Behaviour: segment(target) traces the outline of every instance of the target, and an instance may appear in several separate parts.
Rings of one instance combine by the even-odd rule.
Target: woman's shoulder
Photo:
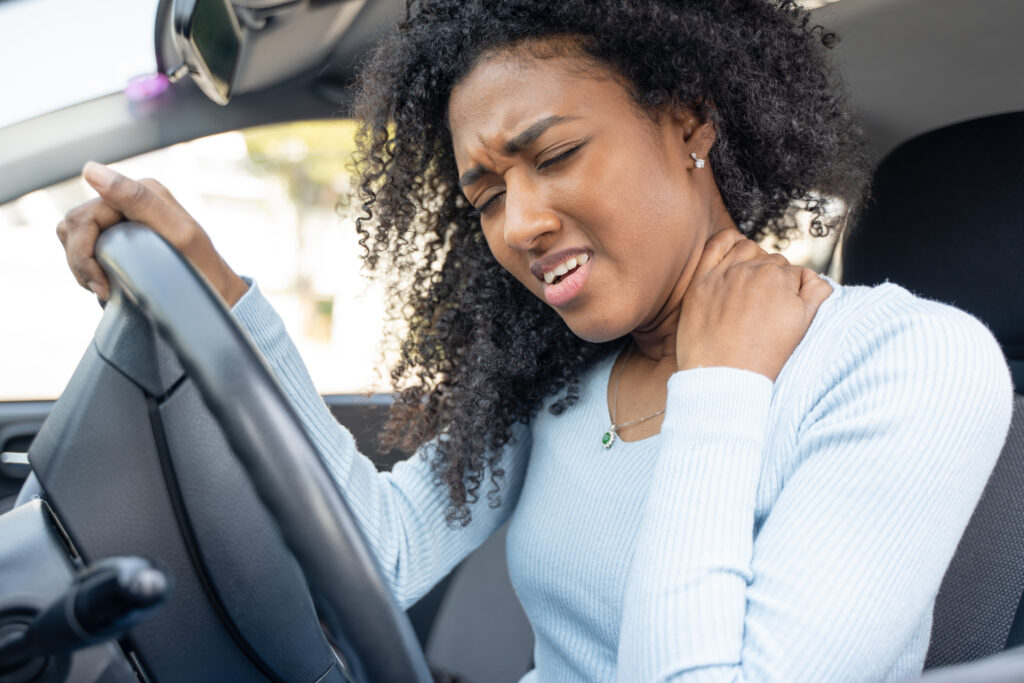
[[[949,304],[923,298],[892,282],[873,286],[834,285],[833,295],[820,307],[809,334],[787,382],[777,382],[774,401],[778,418],[795,433],[813,439],[860,439],[876,450],[892,449],[893,457],[917,467],[915,463],[945,461],[955,468],[976,468],[987,476],[1005,440],[1013,408],[1013,389],[1007,362],[995,337],[979,319]],[[934,442],[936,434],[947,435],[949,448],[925,448],[920,445]]]
[[[879,390],[899,384],[911,392],[962,392],[974,387],[990,395],[1011,395],[1012,390],[1007,363],[998,342],[982,321],[950,304],[921,297],[895,283],[887,282],[873,286],[840,285],[829,279],[835,291],[822,305],[806,337],[805,355],[829,360],[819,367],[820,377],[830,386],[854,381],[864,390]]]
[[[841,285],[826,277],[833,288],[833,294],[822,304],[808,334],[825,336],[836,350],[845,349],[852,352],[891,342],[918,340],[922,344],[915,349],[917,355],[943,354],[951,350],[949,343],[957,340],[968,341],[984,350],[1002,355],[994,336],[981,320],[953,305],[919,296],[899,285],[888,281],[873,286],[857,285]]]

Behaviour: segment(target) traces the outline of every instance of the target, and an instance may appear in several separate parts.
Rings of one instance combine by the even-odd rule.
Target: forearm
[[[642,681],[662,679],[667,673],[738,661],[743,638],[746,588],[751,579],[754,510],[772,387],[770,379],[756,373],[724,368],[708,368],[677,373],[670,381],[658,463],[655,468],[627,584],[619,651],[619,680]]]
[[[525,458],[518,452],[506,452],[502,465],[506,471],[504,505],[495,511],[485,503],[472,507],[473,521],[468,528],[450,529],[444,521],[448,500],[447,489],[436,485],[429,464],[430,448],[398,464],[388,473],[378,473],[375,465],[358,451],[351,433],[337,422],[318,393],[280,318],[254,285],[233,308],[233,314],[250,334],[294,407],[327,469],[350,507],[397,599],[405,606],[414,602],[496,529],[507,517],[514,506],[525,470]],[[521,450],[529,446],[529,430],[520,430],[517,448]]]
[[[257,284],[252,283],[250,289],[238,300],[231,312],[251,337],[301,419],[305,429],[335,481],[342,486],[348,480],[353,463],[358,459],[355,441],[350,432],[336,421],[318,392],[305,366],[280,317],[262,294]]]

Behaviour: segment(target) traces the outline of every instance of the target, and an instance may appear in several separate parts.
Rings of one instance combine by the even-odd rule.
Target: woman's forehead
[[[468,74],[453,88],[448,107],[448,121],[456,147],[479,144],[491,147],[500,147],[523,129],[540,120],[555,117],[566,119],[585,119],[631,102],[625,89],[606,67],[574,55],[538,57],[516,49],[492,53],[479,60]]]

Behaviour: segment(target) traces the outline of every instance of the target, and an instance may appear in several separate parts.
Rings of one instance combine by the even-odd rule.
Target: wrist
[[[733,358],[709,355],[698,357],[689,356],[679,359],[677,366],[679,372],[684,372],[688,370],[698,370],[702,368],[728,368],[734,370],[740,370],[765,376],[773,382],[778,377],[779,369],[767,365],[752,358]]]
[[[708,360],[704,361],[687,361],[678,363],[678,371],[681,372],[689,370],[717,368],[724,368],[740,370],[755,373],[764,376],[772,382],[776,380],[779,373],[778,371],[752,363],[739,361],[719,360]]]
[[[229,308],[233,307],[249,289],[249,285],[226,264],[223,259],[219,259],[216,278],[211,278],[211,284]]]
[[[693,442],[699,441],[703,443],[751,439],[758,440],[764,438],[774,385],[763,374],[729,367],[720,366],[675,373],[669,378],[666,402],[666,421],[662,429],[663,434]]]
[[[248,284],[239,276],[230,270],[224,287],[219,289],[219,293],[229,308],[233,307],[245,294],[249,288]]]

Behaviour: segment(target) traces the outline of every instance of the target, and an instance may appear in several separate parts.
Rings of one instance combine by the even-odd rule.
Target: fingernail
[[[89,289],[94,293],[97,297],[102,298],[102,288],[99,284],[90,281],[88,284]]]
[[[105,190],[110,187],[117,175],[116,171],[96,162],[88,161],[83,168],[83,175],[87,182],[95,188],[99,190]]]

